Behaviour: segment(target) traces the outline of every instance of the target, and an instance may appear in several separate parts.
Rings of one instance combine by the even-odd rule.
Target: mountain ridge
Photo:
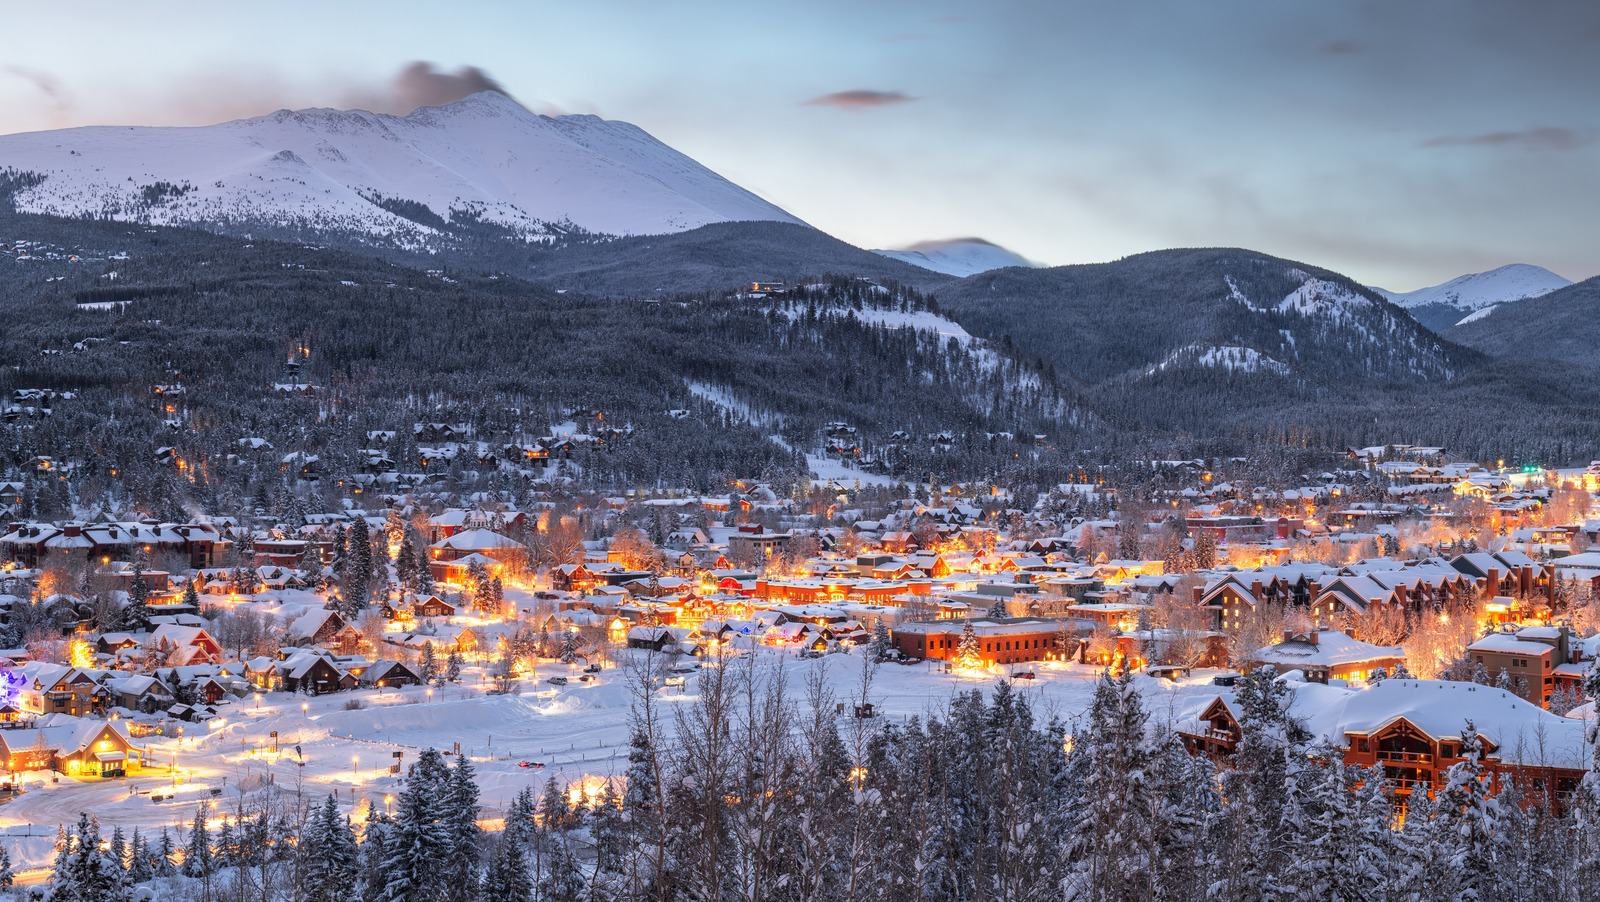
[[[18,212],[99,217],[158,225],[198,225],[236,232],[264,228],[353,233],[420,247],[430,244],[445,227],[490,225],[526,242],[578,231],[610,235],[655,234],[683,231],[714,222],[764,220],[805,223],[657,140],[633,124],[586,115],[548,117],[529,112],[502,93],[486,92],[398,117],[359,110],[280,110],[263,116],[192,128],[101,126],[0,136],[0,156],[10,169],[43,177],[13,195]]]
[[[1573,284],[1570,280],[1536,265],[1515,263],[1478,273],[1466,274],[1439,284],[1407,292],[1393,292],[1378,288],[1373,289],[1404,309],[1435,332],[1441,333],[1473,316],[1486,316],[1497,306],[1543,295]]]

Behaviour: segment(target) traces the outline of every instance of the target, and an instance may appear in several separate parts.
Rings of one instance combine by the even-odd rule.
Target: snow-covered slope
[[[962,277],[1000,268],[1016,266],[1031,267],[1035,264],[1006,249],[980,238],[961,238],[948,240],[920,242],[901,249],[873,250],[878,254],[940,273]]]
[[[404,117],[327,109],[289,111],[198,128],[96,127],[0,136],[0,165],[45,176],[42,182],[17,194],[21,211],[67,215],[93,214],[160,224],[309,228],[423,240],[447,222],[478,219],[533,237],[563,223],[610,235],[664,234],[724,221],[800,221],[629,124],[590,116],[540,117],[498,93],[481,93],[444,106],[423,108]]]
[[[1403,293],[1374,289],[1397,305],[1410,311],[1423,323],[1436,330],[1485,316],[1497,305],[1540,296],[1572,284],[1570,280],[1541,267],[1527,264],[1511,264],[1487,272],[1464,275],[1441,284]]]

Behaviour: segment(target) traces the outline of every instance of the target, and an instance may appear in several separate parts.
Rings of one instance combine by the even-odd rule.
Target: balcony
[[[1380,762],[1417,765],[1431,767],[1434,759],[1432,754],[1414,752],[1378,750],[1377,757]]]

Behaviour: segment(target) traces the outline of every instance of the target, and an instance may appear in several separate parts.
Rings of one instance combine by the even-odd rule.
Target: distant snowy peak
[[[1444,305],[1468,312],[1507,302],[1540,296],[1572,284],[1570,280],[1541,267],[1527,264],[1511,264],[1490,271],[1460,276],[1442,284],[1402,293],[1375,289],[1398,306],[1409,309],[1433,305]]]
[[[345,231],[422,243],[449,225],[487,223],[529,238],[572,227],[607,235],[665,234],[719,222],[760,220],[801,223],[796,217],[732,183],[629,123],[588,116],[547,117],[531,113],[504,95],[484,92],[444,106],[422,108],[404,117],[353,110],[284,110],[259,117],[197,128],[93,127],[0,136],[0,160],[10,169],[44,176],[41,182],[16,194],[19,211],[73,216],[88,215],[159,224]]]
[[[955,276],[962,277],[1005,267],[1035,267],[1034,263],[1002,247],[980,238],[959,238],[953,239],[921,242],[899,249],[878,249],[875,253],[933,271]]]

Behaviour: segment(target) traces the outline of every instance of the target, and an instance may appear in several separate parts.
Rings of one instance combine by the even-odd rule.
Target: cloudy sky
[[[855,0],[662,2],[658,0],[384,2],[279,0],[270,4],[82,0],[66,15],[8,16],[15,38],[0,53],[0,133],[90,124],[200,124],[288,107],[354,105],[398,111],[494,82],[535,110],[593,113],[630,121],[826,231],[868,248],[965,235],[984,236],[1045,264],[1092,262],[1170,246],[1244,246],[1333,268],[1399,291],[1512,262],[1539,263],[1575,280],[1600,273],[1596,201],[1600,196],[1600,4],[1587,0],[1252,0],[1031,1]]]

